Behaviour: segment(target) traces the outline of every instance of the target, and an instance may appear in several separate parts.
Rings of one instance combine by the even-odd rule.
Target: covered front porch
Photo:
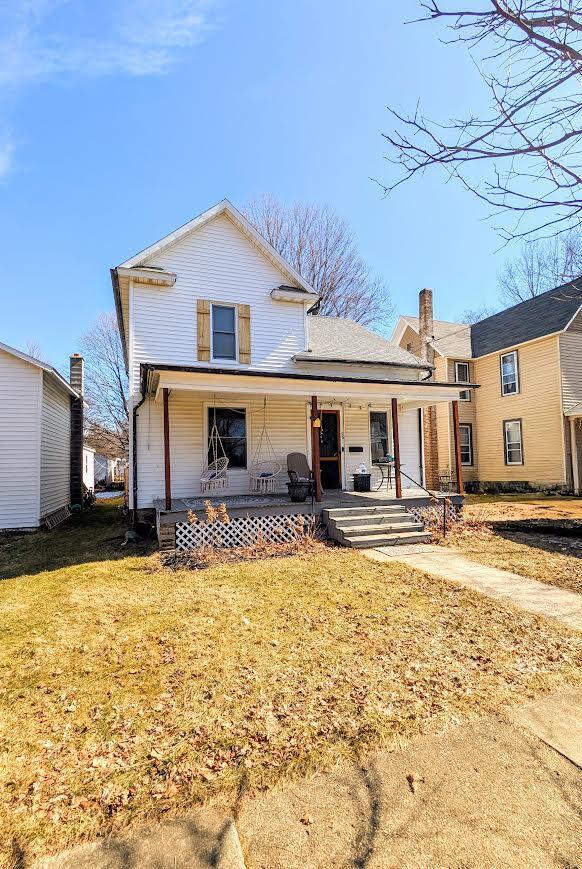
[[[404,501],[409,508],[430,504],[431,494],[424,488],[422,408],[440,401],[455,401],[459,393],[454,385],[347,378],[314,378],[241,372],[225,373],[176,370],[153,365],[144,377],[146,400],[140,409],[136,439],[140,466],[135,495],[139,509],[154,507],[159,538],[167,544],[172,535],[171,527],[188,521],[189,513],[202,520],[206,501],[225,504],[232,520],[272,516],[315,516],[329,509],[391,505]],[[313,480],[313,494],[303,503],[291,503],[288,491],[287,457],[292,453],[304,455]],[[204,487],[209,465],[214,458],[211,433],[216,425],[220,433],[221,448],[228,459],[224,482],[215,489]],[[270,493],[256,492],[252,468],[265,459],[274,459],[275,472]],[[363,469],[370,474],[371,492],[354,492],[354,476]]]

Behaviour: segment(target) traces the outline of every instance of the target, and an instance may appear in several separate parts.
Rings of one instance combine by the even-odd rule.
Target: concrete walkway
[[[452,549],[430,545],[417,545],[361,550],[368,558],[381,562],[400,561],[427,573],[460,583],[477,591],[503,601],[508,601],[533,613],[557,619],[569,627],[582,631],[582,595],[545,583],[523,577],[514,573],[477,563]]]

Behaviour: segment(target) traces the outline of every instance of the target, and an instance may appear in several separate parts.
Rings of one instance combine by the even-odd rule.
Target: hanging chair
[[[228,487],[228,482],[227,470],[229,461],[225,453],[219,433],[216,420],[216,401],[214,401],[214,408],[213,423],[209,438],[208,460],[200,479],[201,492],[205,493],[221,491]]]
[[[271,494],[275,492],[276,477],[281,471],[281,465],[276,459],[276,455],[268,434],[266,423],[266,397],[263,406],[263,425],[249,472],[251,480],[251,492],[261,494]]]

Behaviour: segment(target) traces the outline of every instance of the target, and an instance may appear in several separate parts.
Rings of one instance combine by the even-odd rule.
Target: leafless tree
[[[489,317],[498,312],[498,309],[491,305],[483,304],[483,305],[473,309],[465,309],[460,318],[460,322],[471,325]]]
[[[493,215],[514,215],[501,231],[506,239],[534,234],[547,236],[580,227],[582,216],[582,103],[579,96],[582,74],[582,0],[479,0],[465,6],[443,9],[437,0],[424,0],[422,21],[443,21],[453,31],[450,41],[465,44],[471,55],[489,95],[489,110],[443,123],[424,116],[418,107],[412,115],[391,109],[397,129],[384,135],[392,149],[389,158],[403,168],[399,179],[382,187],[387,191],[437,165],[491,207]],[[477,170],[484,164],[492,170],[485,181]]]
[[[41,362],[46,362],[42,349],[39,343],[33,339],[29,339],[25,342],[24,351],[28,356]]]
[[[507,262],[500,273],[498,281],[501,301],[508,305],[516,304],[566,283],[582,275],[582,234],[573,232],[568,232],[551,239],[539,240],[523,244],[519,254],[516,258]]]
[[[286,205],[269,194],[250,201],[245,210],[246,217],[270,243],[303,277],[321,296],[320,314],[350,318],[364,325],[379,327],[386,325],[393,315],[393,307],[388,290],[382,279],[374,275],[359,253],[350,226],[327,206],[313,206],[302,204]]]
[[[81,338],[81,349],[85,359],[85,386],[88,409],[86,414],[87,422],[87,439],[97,450],[114,455],[124,455],[128,447],[128,409],[127,398],[128,384],[125,370],[121,340],[115,314],[110,312],[101,314],[92,326]]]

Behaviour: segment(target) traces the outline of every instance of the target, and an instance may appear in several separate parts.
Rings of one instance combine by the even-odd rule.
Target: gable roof
[[[308,317],[309,351],[295,354],[294,361],[301,362],[329,362],[359,364],[370,364],[431,370],[433,366],[422,362],[415,356],[391,341],[385,339],[356,322],[348,319],[318,315]]]
[[[145,262],[199,229],[212,220],[222,215],[227,216],[254,245],[296,284],[298,289],[302,290],[315,301],[318,296],[317,292],[302,277],[252,225],[236,207],[229,200],[224,199],[174,231],[122,263],[117,268],[130,269],[143,266]]]
[[[582,307],[582,277],[534,297],[476,323],[471,327],[471,339],[473,356],[482,356],[564,330]]]
[[[54,367],[47,363],[31,356],[10,346],[0,342],[0,350],[1,350],[23,361],[31,364],[45,371],[51,375],[74,397],[80,397],[79,393],[73,389],[67,380]]]
[[[447,321],[433,320],[433,338],[430,343],[434,350],[444,357],[453,357],[470,358],[472,354],[471,349],[471,341],[470,326],[462,323]],[[399,319],[410,327],[419,335],[419,317],[403,316]],[[399,328],[399,323],[394,333],[394,338],[399,330],[402,335],[404,330]]]

